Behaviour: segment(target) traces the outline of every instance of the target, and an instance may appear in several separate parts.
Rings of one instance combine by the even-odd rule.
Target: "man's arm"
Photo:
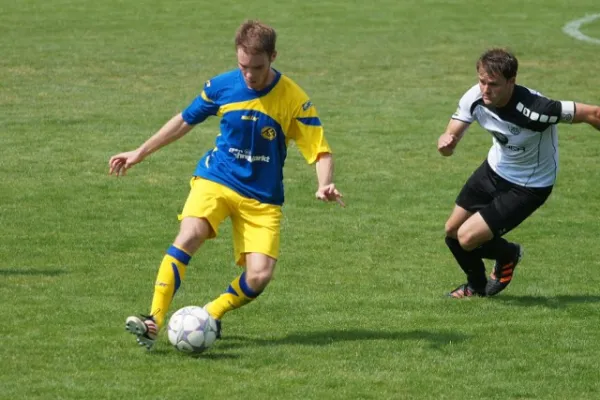
[[[331,184],[333,180],[334,165],[333,160],[331,153],[322,153],[318,155],[316,166],[316,171],[318,183],[318,186],[321,187]]]
[[[111,157],[109,164],[109,174],[124,175],[129,168],[145,159],[149,155],[170,143],[182,137],[194,127],[186,123],[183,118],[181,112],[172,118],[151,137],[139,147],[135,150],[118,154]]]
[[[318,189],[315,195],[317,199],[324,201],[336,201],[343,207],[345,206],[344,202],[341,200],[342,194],[337,190],[333,181],[334,164],[331,153],[319,153],[316,165],[316,171],[318,183]]]
[[[195,126],[187,124],[184,120],[181,113],[179,113],[172,118],[160,128],[158,132],[156,133],[138,148],[137,150],[144,158],[165,146],[177,140],[185,135]]]
[[[575,103],[575,113],[572,123],[586,123],[592,126],[598,130],[600,130],[600,106],[591,105],[580,103]]]
[[[451,119],[445,131],[438,140],[438,151],[444,156],[449,156],[453,154],[454,149],[463,136],[470,124],[466,122],[459,120],[455,119]]]

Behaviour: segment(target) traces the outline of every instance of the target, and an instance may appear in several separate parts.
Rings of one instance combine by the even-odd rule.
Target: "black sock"
[[[463,249],[457,239],[449,237],[445,237],[445,242],[461,268],[465,272],[470,287],[478,292],[484,292],[487,281],[485,270],[485,266],[479,254],[475,252],[470,252]]]
[[[508,241],[501,237],[494,237],[494,238],[472,251],[482,258],[490,259],[499,261],[500,263],[504,263],[514,258],[515,254],[517,250],[516,245]]]

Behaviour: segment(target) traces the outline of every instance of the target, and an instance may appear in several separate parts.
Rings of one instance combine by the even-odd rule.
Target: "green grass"
[[[508,237],[524,244],[527,253],[511,287],[497,298],[450,301],[441,296],[464,279],[443,242],[443,226],[462,183],[483,160],[492,138],[474,125],[453,158],[440,158],[434,147],[462,93],[475,82],[474,61],[487,46],[510,46],[521,60],[520,82],[555,98],[599,104],[596,76],[600,47],[573,39],[560,30],[566,22],[600,11],[592,0],[556,1],[373,1],[360,3],[329,0],[273,2],[118,1],[0,0],[0,271],[0,360],[0,398],[45,399],[199,398],[356,399],[594,399],[600,397],[597,372],[600,368],[598,218],[600,136],[589,126],[561,126],[561,174],[548,203]],[[279,57],[275,66],[302,85],[318,108],[336,155],[337,180],[349,206],[345,210],[314,201],[315,175],[294,149],[288,158],[281,256],[274,281],[258,301],[224,319],[224,338],[200,359],[177,353],[162,334],[154,352],[141,351],[122,329],[125,316],[148,309],[158,263],[177,232],[177,217],[188,191],[188,180],[198,158],[211,147],[218,128],[217,120],[209,120],[180,141],[158,152],[122,179],[107,177],[107,159],[114,153],[134,148],[195,97],[206,79],[235,65],[232,37],[239,23],[250,17],[263,19],[279,31]],[[226,223],[219,238],[207,244],[193,260],[187,277],[171,308],[203,304],[221,292],[239,271],[233,264],[230,224]],[[600,38],[599,20],[582,27],[585,34]]]

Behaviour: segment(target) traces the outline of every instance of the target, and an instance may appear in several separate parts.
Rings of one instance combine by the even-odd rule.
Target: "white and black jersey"
[[[558,169],[558,141],[556,124],[560,122],[572,122],[575,112],[575,103],[571,101],[557,101],[546,98],[536,91],[515,84],[513,95],[507,105],[501,108],[492,107],[484,104],[478,83],[465,93],[461,99],[457,110],[451,118],[468,123],[476,121],[493,136],[493,144],[488,154],[488,163],[493,170],[503,178],[513,183],[527,187],[551,187],[555,182]]]

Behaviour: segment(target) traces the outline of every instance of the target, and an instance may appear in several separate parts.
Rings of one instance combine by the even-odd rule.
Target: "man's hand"
[[[182,137],[192,129],[194,125],[190,125],[185,122],[181,113],[180,113],[171,118],[160,130],[151,137],[143,144],[135,150],[118,154],[111,157],[109,161],[109,175],[115,174],[116,176],[125,175],[128,169],[144,160],[149,155],[172,142],[177,140]]]
[[[326,185],[318,188],[317,192],[315,194],[316,198],[320,200],[325,202],[336,201],[340,206],[345,207],[345,203],[340,199],[344,196],[336,189],[334,182],[330,184]]]
[[[139,150],[132,151],[126,152],[112,156],[109,161],[109,175],[115,174],[117,177],[121,175],[121,176],[126,174],[126,171],[134,165],[144,160],[144,158]]]
[[[444,133],[439,137],[438,141],[438,145],[437,149],[440,154],[447,157],[452,155],[457,144],[459,139],[455,136],[448,133]]]

